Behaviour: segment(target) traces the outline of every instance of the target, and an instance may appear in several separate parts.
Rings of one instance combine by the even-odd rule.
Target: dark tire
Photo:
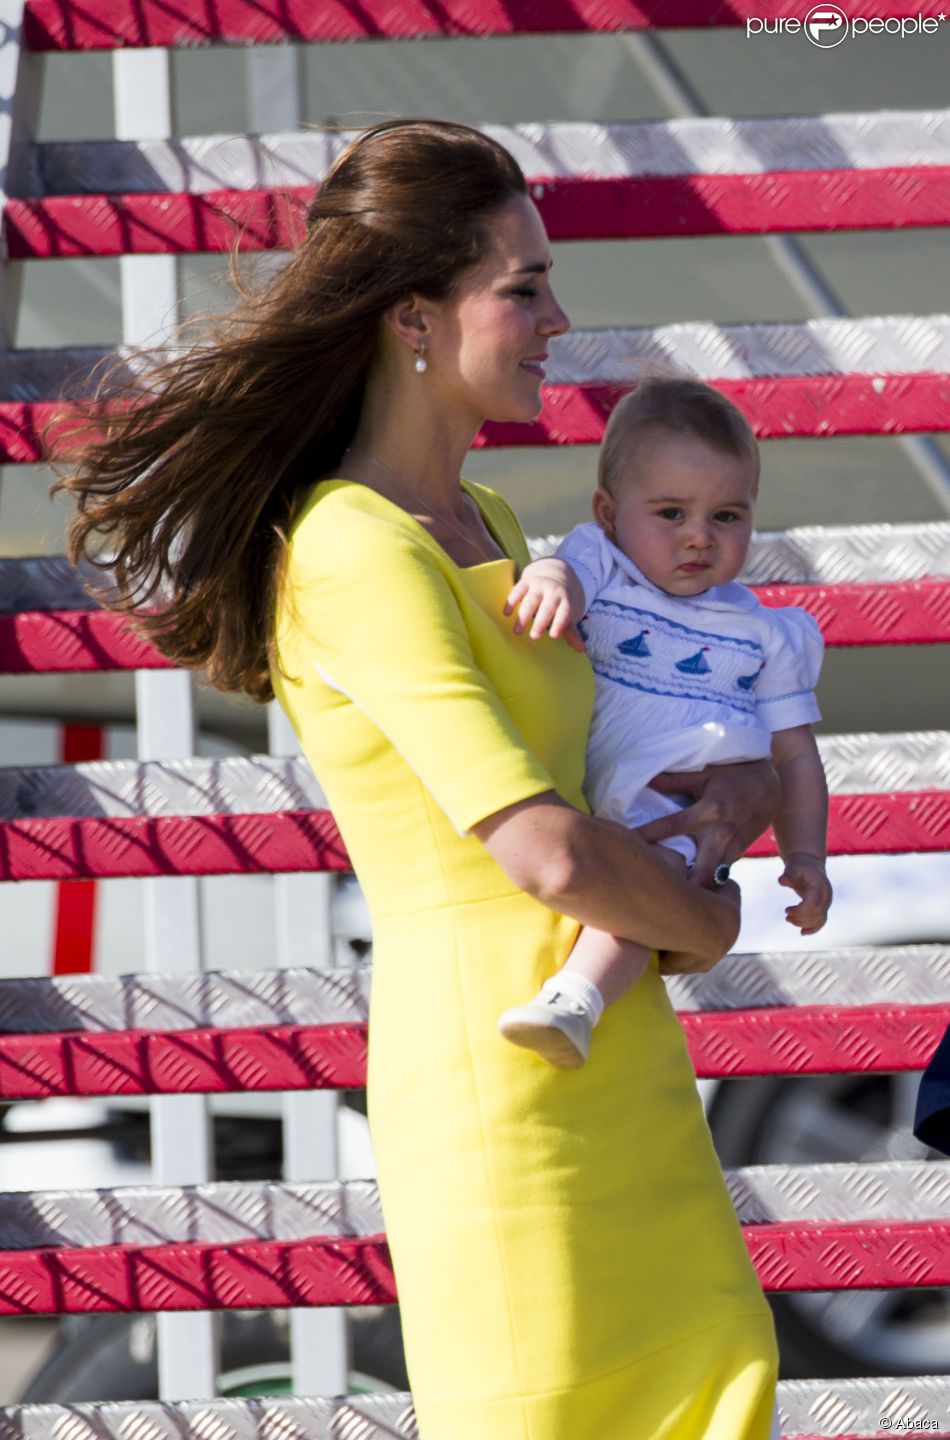
[[[68,1317],[61,1322],[61,1341],[25,1387],[20,1397],[22,1403],[140,1400],[156,1399],[158,1388],[154,1316],[124,1314]],[[289,1377],[289,1346],[286,1314],[280,1311],[261,1312],[225,1312],[222,1318],[221,1387],[223,1394],[229,1390],[229,1376],[266,1367],[277,1373],[282,1367]],[[351,1332],[354,1370],[397,1390],[408,1388],[398,1316],[395,1306],[354,1312]]]
[[[814,1077],[745,1079],[722,1082],[715,1095],[708,1115],[715,1145],[723,1166],[875,1161],[927,1158],[928,1152],[911,1137],[907,1101],[916,1089],[917,1077],[880,1074],[840,1075]],[[950,1372],[950,1296],[947,1291],[922,1289],[769,1295],[774,1315],[785,1379]]]

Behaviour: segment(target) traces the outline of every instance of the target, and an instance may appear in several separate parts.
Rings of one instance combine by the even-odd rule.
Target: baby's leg
[[[538,995],[526,1005],[507,1010],[499,1019],[499,1030],[511,1042],[536,1051],[544,1058],[561,1068],[575,1068],[585,1063],[589,1053],[591,1029],[597,1024],[606,1005],[615,1003],[640,979],[647,966],[651,952],[642,945],[589,927],[582,928],[571,952],[561,969],[544,983]],[[654,852],[683,874],[688,867],[682,855],[658,845]]]
[[[648,964],[651,951],[638,943],[617,937],[590,927],[583,927],[570,954],[555,979],[560,980],[569,975],[577,975],[596,987],[601,1001],[601,1008],[614,1004],[641,978]],[[685,876],[688,870],[683,856],[661,844],[653,848],[655,855]]]

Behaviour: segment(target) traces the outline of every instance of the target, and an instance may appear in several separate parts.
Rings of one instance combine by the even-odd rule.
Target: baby
[[[826,872],[827,787],[811,724],[820,717],[813,694],[824,646],[816,623],[801,608],[767,609],[735,578],[742,570],[751,540],[760,460],[751,428],[735,406],[712,388],[686,378],[647,379],[616,405],[605,434],[593,507],[596,523],[577,526],[552,557],[529,564],[507,598],[505,614],[517,612],[516,631],[585,643],[596,678],[596,698],[588,746],[585,791],[593,813],[635,828],[689,803],[649,788],[657,774],[771,757],[782,781],[782,798],[774,829],[785,868],[779,882],[800,897],[785,914],[807,936],[823,926],[833,896]],[[547,981],[534,999],[501,1015],[498,1028],[509,1041],[535,1050],[553,1065],[573,1068],[586,1063],[592,1030],[604,1010],[641,978],[650,954],[642,945],[585,927],[561,970]],[[675,835],[658,850],[669,863],[686,869],[696,858],[693,838]]]

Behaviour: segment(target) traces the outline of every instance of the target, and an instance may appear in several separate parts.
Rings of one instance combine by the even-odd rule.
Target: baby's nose
[[[686,543],[695,548],[709,548],[713,542],[713,537],[710,527],[703,522],[696,521],[687,528]]]

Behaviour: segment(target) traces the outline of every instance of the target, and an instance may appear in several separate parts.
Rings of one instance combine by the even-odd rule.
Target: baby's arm
[[[547,634],[556,639],[563,636],[572,649],[583,651],[585,646],[577,627],[586,610],[586,600],[583,588],[571,566],[561,559],[552,556],[528,564],[507,597],[504,612],[508,616],[518,610],[514,630],[519,634],[529,628],[530,639],[538,639]]]
[[[773,827],[785,868],[778,883],[797,892],[801,902],[786,909],[787,919],[805,935],[816,933],[824,925],[833,896],[825,865],[827,841],[828,799],[826,780],[814,735],[808,724],[774,732],[772,740],[772,758],[782,782],[782,799]]]

